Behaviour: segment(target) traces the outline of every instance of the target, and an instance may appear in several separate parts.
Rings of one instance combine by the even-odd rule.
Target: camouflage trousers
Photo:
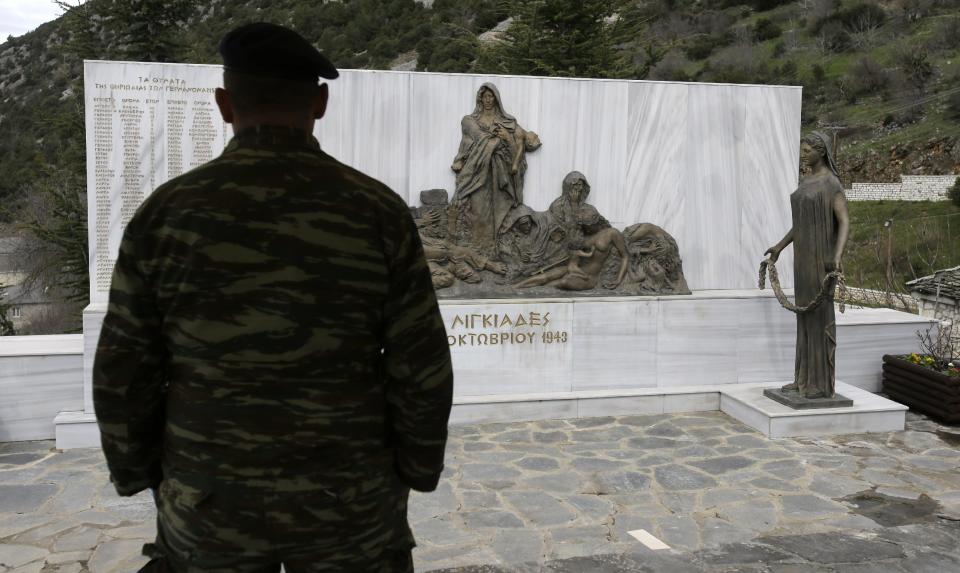
[[[140,573],[277,573],[282,563],[286,573],[413,573],[411,553],[414,541],[406,520],[406,508],[409,491],[394,475],[372,484],[362,482],[339,488],[290,492],[280,492],[223,484],[198,483],[188,478],[169,476],[162,482],[157,492],[158,528],[156,543],[144,546],[144,554],[152,558]]]

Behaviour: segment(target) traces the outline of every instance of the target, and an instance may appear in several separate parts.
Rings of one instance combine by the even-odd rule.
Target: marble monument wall
[[[460,119],[473,110],[476,91],[487,80],[498,86],[505,111],[539,134],[544,147],[528,157],[524,203],[543,211],[560,194],[562,177],[574,169],[585,174],[592,188],[589,201],[619,229],[636,222],[655,222],[678,241],[688,284],[692,290],[755,288],[757,267],[765,249],[777,241],[790,226],[788,195],[797,185],[801,91],[799,87],[703,84],[343,70],[340,79],[331,82],[331,101],[326,117],[318,123],[316,135],[329,154],[382,180],[414,206],[422,189],[443,188],[453,193],[454,175],[450,168],[460,142]],[[91,61],[85,62],[91,302],[106,302],[111,270],[122,230],[137,206],[157,185],[217,155],[230,138],[230,127],[221,122],[213,100],[213,89],[221,84],[220,66]],[[783,269],[792,266],[789,251],[780,259]],[[790,273],[783,273],[785,286],[791,285]]]

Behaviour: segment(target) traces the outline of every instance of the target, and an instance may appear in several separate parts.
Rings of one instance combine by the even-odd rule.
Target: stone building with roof
[[[31,324],[41,321],[53,306],[53,302],[44,289],[37,288],[28,290],[22,286],[26,273],[18,263],[17,251],[22,243],[22,239],[12,236],[0,237],[0,283],[4,288],[4,303],[11,305],[7,315],[12,320],[16,334],[29,333]]]
[[[960,345],[960,265],[955,267],[939,270],[933,274],[907,282],[906,285],[912,296],[919,301],[919,314],[950,322],[954,326],[953,335],[954,343]]]

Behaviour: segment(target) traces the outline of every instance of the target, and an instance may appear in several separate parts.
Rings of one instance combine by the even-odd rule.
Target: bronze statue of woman
[[[474,247],[488,255],[496,255],[497,241],[504,220],[510,210],[523,203],[523,182],[527,163],[518,150],[526,144],[527,132],[520,127],[514,117],[504,111],[497,87],[490,83],[484,83],[477,92],[474,112],[464,117],[461,123],[462,136],[460,146],[451,168],[456,174],[456,188],[452,202],[459,207],[468,205],[471,219],[471,241]],[[532,150],[539,146],[537,142],[527,148]]]
[[[840,268],[842,255],[849,232],[849,221],[846,200],[827,136],[819,132],[812,132],[801,141],[800,152],[802,165],[808,169],[808,174],[801,179],[799,186],[791,195],[792,227],[782,240],[766,251],[772,261],[776,261],[781,251],[790,244],[794,244],[794,277],[796,306],[806,306],[816,299],[828,274]],[[797,314],[797,332],[794,382],[782,388],[784,392],[795,391],[803,398],[833,398],[835,391],[835,366],[836,330],[833,291],[835,280],[831,279],[826,298],[819,305],[807,312]]]

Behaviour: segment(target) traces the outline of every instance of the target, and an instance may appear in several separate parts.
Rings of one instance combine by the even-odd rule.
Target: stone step
[[[900,431],[904,430],[907,407],[857,387],[837,381],[836,392],[853,400],[852,407],[808,410],[796,410],[763,396],[763,389],[784,385],[737,385],[721,391],[720,407],[722,411],[772,438],[783,437],[820,436],[856,433]]]

